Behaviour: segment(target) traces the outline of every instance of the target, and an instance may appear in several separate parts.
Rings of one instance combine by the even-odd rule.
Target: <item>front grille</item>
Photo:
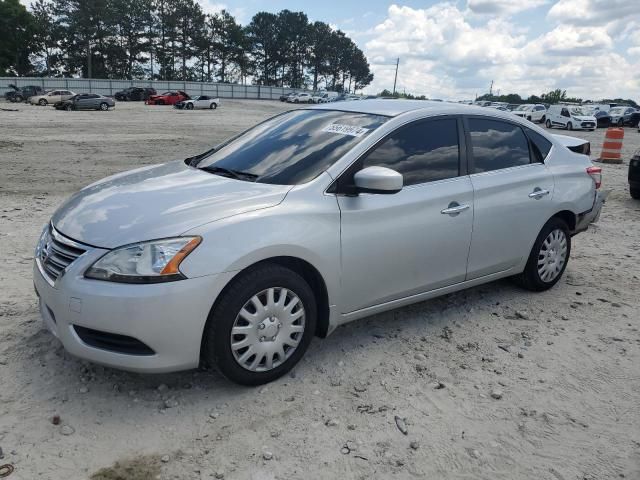
[[[44,272],[53,282],[63,275],[67,267],[73,263],[79,256],[86,252],[78,243],[68,239],[59,233],[51,226],[50,226],[43,239],[40,245],[40,249],[38,253],[38,259]]]
[[[595,125],[593,122],[583,122],[582,125],[582,127],[588,128],[592,128],[596,126]]]
[[[103,350],[132,355],[136,355],[145,356],[154,355],[156,352],[144,343],[132,337],[92,329],[76,325],[72,325],[75,331],[83,342],[89,346]]]

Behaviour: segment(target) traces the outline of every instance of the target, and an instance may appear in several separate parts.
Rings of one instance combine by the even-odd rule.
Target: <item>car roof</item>
[[[354,102],[334,103],[321,104],[308,108],[316,109],[340,111],[381,115],[393,117],[412,111],[421,110],[426,113],[435,114],[476,114],[500,117],[503,118],[513,118],[514,116],[510,114],[506,115],[498,110],[484,107],[454,103],[418,100],[382,99],[367,99]]]

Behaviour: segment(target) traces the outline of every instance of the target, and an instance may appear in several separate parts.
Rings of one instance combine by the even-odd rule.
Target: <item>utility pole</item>
[[[491,82],[489,95],[492,95],[492,90],[494,82],[493,79]]]
[[[91,50],[90,41],[91,40],[87,39],[87,78],[92,78],[92,67]]]
[[[395,76],[394,81],[393,92],[393,96],[395,96],[396,92],[396,86],[397,78],[399,63],[399,57],[397,58]]]

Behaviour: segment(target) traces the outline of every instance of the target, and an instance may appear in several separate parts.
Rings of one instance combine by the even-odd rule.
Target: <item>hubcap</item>
[[[291,356],[301,341],[305,326],[305,311],[302,302],[294,292],[282,287],[273,287],[262,291],[255,295],[244,304],[237,316],[231,331],[230,343],[235,360],[245,369],[256,372],[268,371],[281,365]]]
[[[538,257],[538,273],[541,279],[546,282],[551,282],[559,275],[566,261],[567,253],[567,239],[565,233],[559,229],[555,229],[547,236],[542,245]]]

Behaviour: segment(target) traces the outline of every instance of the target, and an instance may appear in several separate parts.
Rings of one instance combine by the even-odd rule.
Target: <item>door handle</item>
[[[533,192],[532,191],[529,195],[528,194],[529,198],[538,199],[542,198],[544,196],[549,195],[550,191],[541,189],[538,187],[536,187]]]
[[[441,209],[441,214],[452,215],[450,216],[455,216],[464,211],[470,208],[470,205],[466,204],[461,205],[456,202],[451,202],[448,207],[442,210]]]

